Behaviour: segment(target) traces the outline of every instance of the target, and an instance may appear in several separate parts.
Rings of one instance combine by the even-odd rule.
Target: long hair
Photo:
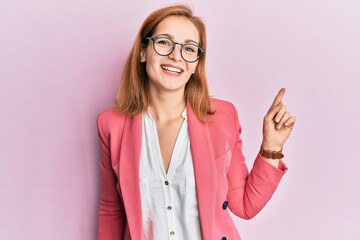
[[[144,21],[137,35],[124,67],[118,90],[116,99],[114,101],[116,108],[119,112],[131,115],[135,115],[147,110],[149,103],[149,89],[148,76],[146,72],[146,65],[140,61],[140,56],[141,48],[144,47],[142,42],[145,37],[151,37],[159,23],[167,17],[172,16],[181,16],[185,17],[193,23],[199,32],[200,38],[199,45],[205,52],[200,58],[195,71],[191,76],[185,87],[184,99],[191,107],[196,117],[202,122],[206,122],[206,116],[214,114],[210,106],[210,100],[205,69],[206,47],[206,35],[205,26],[201,18],[194,16],[191,9],[185,5],[174,5],[159,9],[151,13]]]

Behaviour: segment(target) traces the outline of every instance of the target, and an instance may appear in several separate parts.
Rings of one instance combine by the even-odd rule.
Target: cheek
[[[156,76],[160,70],[157,66],[159,65],[159,63],[156,57],[152,57],[148,55],[147,59],[146,60],[146,72],[148,76],[152,78]]]
[[[197,63],[193,64],[188,64],[188,70],[192,75],[195,71],[197,66]]]
[[[146,71],[147,75],[151,78],[153,78],[156,73],[155,72],[155,71],[149,61],[147,61],[146,64]]]

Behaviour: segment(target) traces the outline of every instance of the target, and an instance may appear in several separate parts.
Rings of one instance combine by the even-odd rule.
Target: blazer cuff
[[[287,167],[282,160],[280,160],[278,168],[275,167],[266,161],[265,160],[261,155],[260,152],[259,152],[255,160],[253,167],[253,169],[256,169],[264,175],[264,177],[274,179],[272,180],[280,181],[280,180],[285,173],[286,173],[288,169]]]

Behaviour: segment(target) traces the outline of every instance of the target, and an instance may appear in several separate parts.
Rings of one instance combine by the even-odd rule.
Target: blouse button
[[[221,240],[227,240],[227,238],[226,237],[222,237]]]
[[[165,185],[169,185],[169,182],[167,181],[165,181]]]
[[[175,233],[176,232],[172,231],[171,230],[170,235],[174,235]]]
[[[222,206],[223,210],[227,209],[228,205],[228,202],[226,201],[225,200]]]
[[[168,206],[167,209],[170,210],[173,208],[170,206]]]

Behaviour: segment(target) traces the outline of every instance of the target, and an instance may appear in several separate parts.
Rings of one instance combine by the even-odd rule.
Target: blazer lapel
[[[139,180],[139,175],[140,153],[141,147],[142,125],[142,115],[140,114],[133,117],[128,117],[124,125],[123,136],[121,146],[121,151],[119,169],[121,191],[125,194],[122,194],[123,198],[124,206],[126,210],[127,219],[131,237],[133,239],[142,239],[142,217],[141,202]]]
[[[212,239],[214,222],[216,189],[216,170],[213,150],[208,125],[203,123],[198,120],[189,105],[187,108],[188,118],[188,128],[190,139],[191,150],[192,154],[194,169],[199,212],[202,235],[204,240]]]

